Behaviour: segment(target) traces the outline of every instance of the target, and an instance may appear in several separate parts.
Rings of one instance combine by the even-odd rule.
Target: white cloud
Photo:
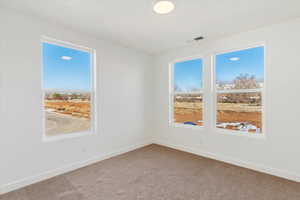
[[[66,56],[62,56],[61,59],[66,60],[71,60],[72,58],[73,57]]]
[[[231,57],[230,60],[233,61],[237,61],[241,59],[238,57]]]

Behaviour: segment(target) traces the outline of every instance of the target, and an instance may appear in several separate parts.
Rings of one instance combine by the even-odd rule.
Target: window
[[[203,107],[202,74],[202,59],[194,59],[185,61],[177,62],[172,65],[172,74],[170,94],[171,103],[170,116],[171,116],[170,123],[174,124],[186,126],[203,126]]]
[[[258,46],[258,47],[237,51],[219,54],[215,56],[216,94],[216,127],[218,128],[225,129],[242,133],[257,134],[262,134],[263,127],[262,112],[262,99],[263,97],[262,90],[264,86],[264,46]]]
[[[82,47],[78,47],[68,44],[49,40],[42,42],[43,79],[44,105],[44,133],[46,137],[66,135],[77,133],[85,133],[93,131],[93,122],[94,117],[93,108],[94,97],[93,62],[93,54],[91,50]]]

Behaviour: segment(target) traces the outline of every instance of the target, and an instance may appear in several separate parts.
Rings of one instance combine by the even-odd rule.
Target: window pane
[[[91,130],[91,94],[92,90],[91,81],[91,67],[90,58],[91,56],[89,52],[82,51],[52,44],[47,43],[43,43],[43,83],[44,95],[45,117],[45,136],[53,136],[72,133],[85,132]]]
[[[262,127],[262,98],[261,93],[231,93],[227,94],[217,94],[217,127],[226,129],[242,131],[253,133],[261,133]]]
[[[188,125],[194,125],[203,126],[203,101],[202,94],[178,94],[174,96],[174,120],[176,123],[180,123]]]
[[[185,92],[200,91],[201,88],[202,90],[202,60],[200,59],[196,59],[194,60],[187,61],[181,62],[179,62],[174,65],[174,91],[177,92]]]
[[[262,88],[264,79],[264,47],[257,47],[254,48],[238,51],[228,53],[220,54],[216,56],[216,70],[217,88],[218,90],[241,89],[249,89]]]

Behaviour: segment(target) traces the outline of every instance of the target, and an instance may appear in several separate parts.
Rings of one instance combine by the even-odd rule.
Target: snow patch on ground
[[[235,127],[236,127],[237,130],[248,132],[251,130],[254,130],[256,132],[260,132],[260,128],[256,127],[256,126],[251,124],[247,122],[226,122],[222,123],[218,123],[217,126],[218,128],[222,128],[226,129],[228,126]]]

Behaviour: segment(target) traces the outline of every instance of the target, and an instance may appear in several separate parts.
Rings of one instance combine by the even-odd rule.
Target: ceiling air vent
[[[194,41],[199,41],[205,39],[203,38],[205,37],[202,36],[194,38]]]

